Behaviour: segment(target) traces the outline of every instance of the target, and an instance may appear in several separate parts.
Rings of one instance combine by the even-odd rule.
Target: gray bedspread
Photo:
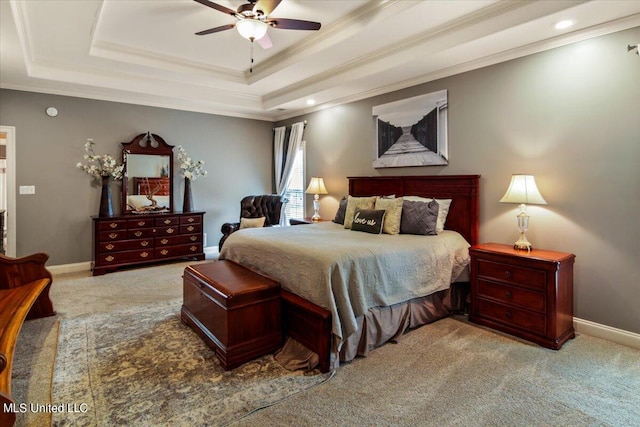
[[[357,330],[356,317],[362,315],[371,307],[386,306],[428,295],[447,288],[466,268],[469,263],[468,244],[460,234],[447,230],[436,236],[396,235],[376,235],[346,229],[341,225],[330,222],[284,227],[249,228],[237,231],[226,240],[219,258],[231,260],[272,278],[281,283],[283,288],[331,311],[333,333],[341,342]]]

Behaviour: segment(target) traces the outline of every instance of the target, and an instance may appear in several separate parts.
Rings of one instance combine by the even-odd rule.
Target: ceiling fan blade
[[[273,12],[274,9],[278,6],[281,1],[282,0],[258,0],[255,5],[253,10],[255,12],[259,10],[260,11],[265,15],[268,15]]]
[[[223,6],[219,5],[208,0],[193,0],[196,2],[224,13],[227,14],[234,16],[236,15],[236,11],[233,10]]]
[[[260,46],[264,49],[268,49],[274,46],[267,32],[263,37],[257,40],[256,40]]]
[[[235,24],[228,24],[221,26],[217,27],[195,33],[197,35],[206,35],[223,31],[231,29],[235,27]]]
[[[317,22],[300,20],[293,19],[279,18],[270,18],[266,20],[268,24],[276,28],[282,29],[303,30],[319,30],[321,27],[321,23]]]

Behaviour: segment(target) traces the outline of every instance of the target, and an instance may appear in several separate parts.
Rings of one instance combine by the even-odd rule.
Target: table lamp
[[[314,194],[314,199],[313,203],[314,209],[314,214],[312,217],[312,221],[316,222],[320,220],[321,218],[319,214],[319,194],[328,194],[323,181],[323,178],[319,177],[312,177],[308,186],[305,193],[310,194]]]
[[[499,202],[504,203],[511,203],[520,204],[520,212],[517,216],[520,235],[519,239],[514,243],[514,249],[526,250],[532,250],[532,245],[527,239],[525,233],[528,229],[528,223],[529,217],[526,212],[526,204],[547,204],[536,186],[534,175],[513,174],[511,180],[509,187],[503,197]]]

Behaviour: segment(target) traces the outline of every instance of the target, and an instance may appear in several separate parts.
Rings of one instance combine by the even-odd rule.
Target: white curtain
[[[286,127],[275,128],[274,137],[274,160],[275,174],[276,190],[279,195],[283,196],[287,189],[290,179],[294,161],[295,155],[302,146],[304,127],[304,122],[299,122],[292,125],[288,142],[284,142]],[[286,223],[285,215],[281,215],[281,226]]]
[[[7,201],[6,180],[6,159],[0,159],[0,210],[5,210],[7,207]],[[0,235],[1,238],[1,232]]]

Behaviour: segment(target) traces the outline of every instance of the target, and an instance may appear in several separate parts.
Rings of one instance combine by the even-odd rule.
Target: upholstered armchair
[[[240,222],[232,223],[224,223],[221,228],[222,236],[219,242],[219,250],[221,250],[224,243],[228,236],[241,228],[241,222],[250,223],[252,219],[260,221],[259,218],[264,218],[264,223],[262,226],[268,226],[279,225],[282,207],[285,199],[279,195],[272,194],[270,195],[254,195],[244,197],[241,201]],[[256,226],[255,222],[250,226]]]

